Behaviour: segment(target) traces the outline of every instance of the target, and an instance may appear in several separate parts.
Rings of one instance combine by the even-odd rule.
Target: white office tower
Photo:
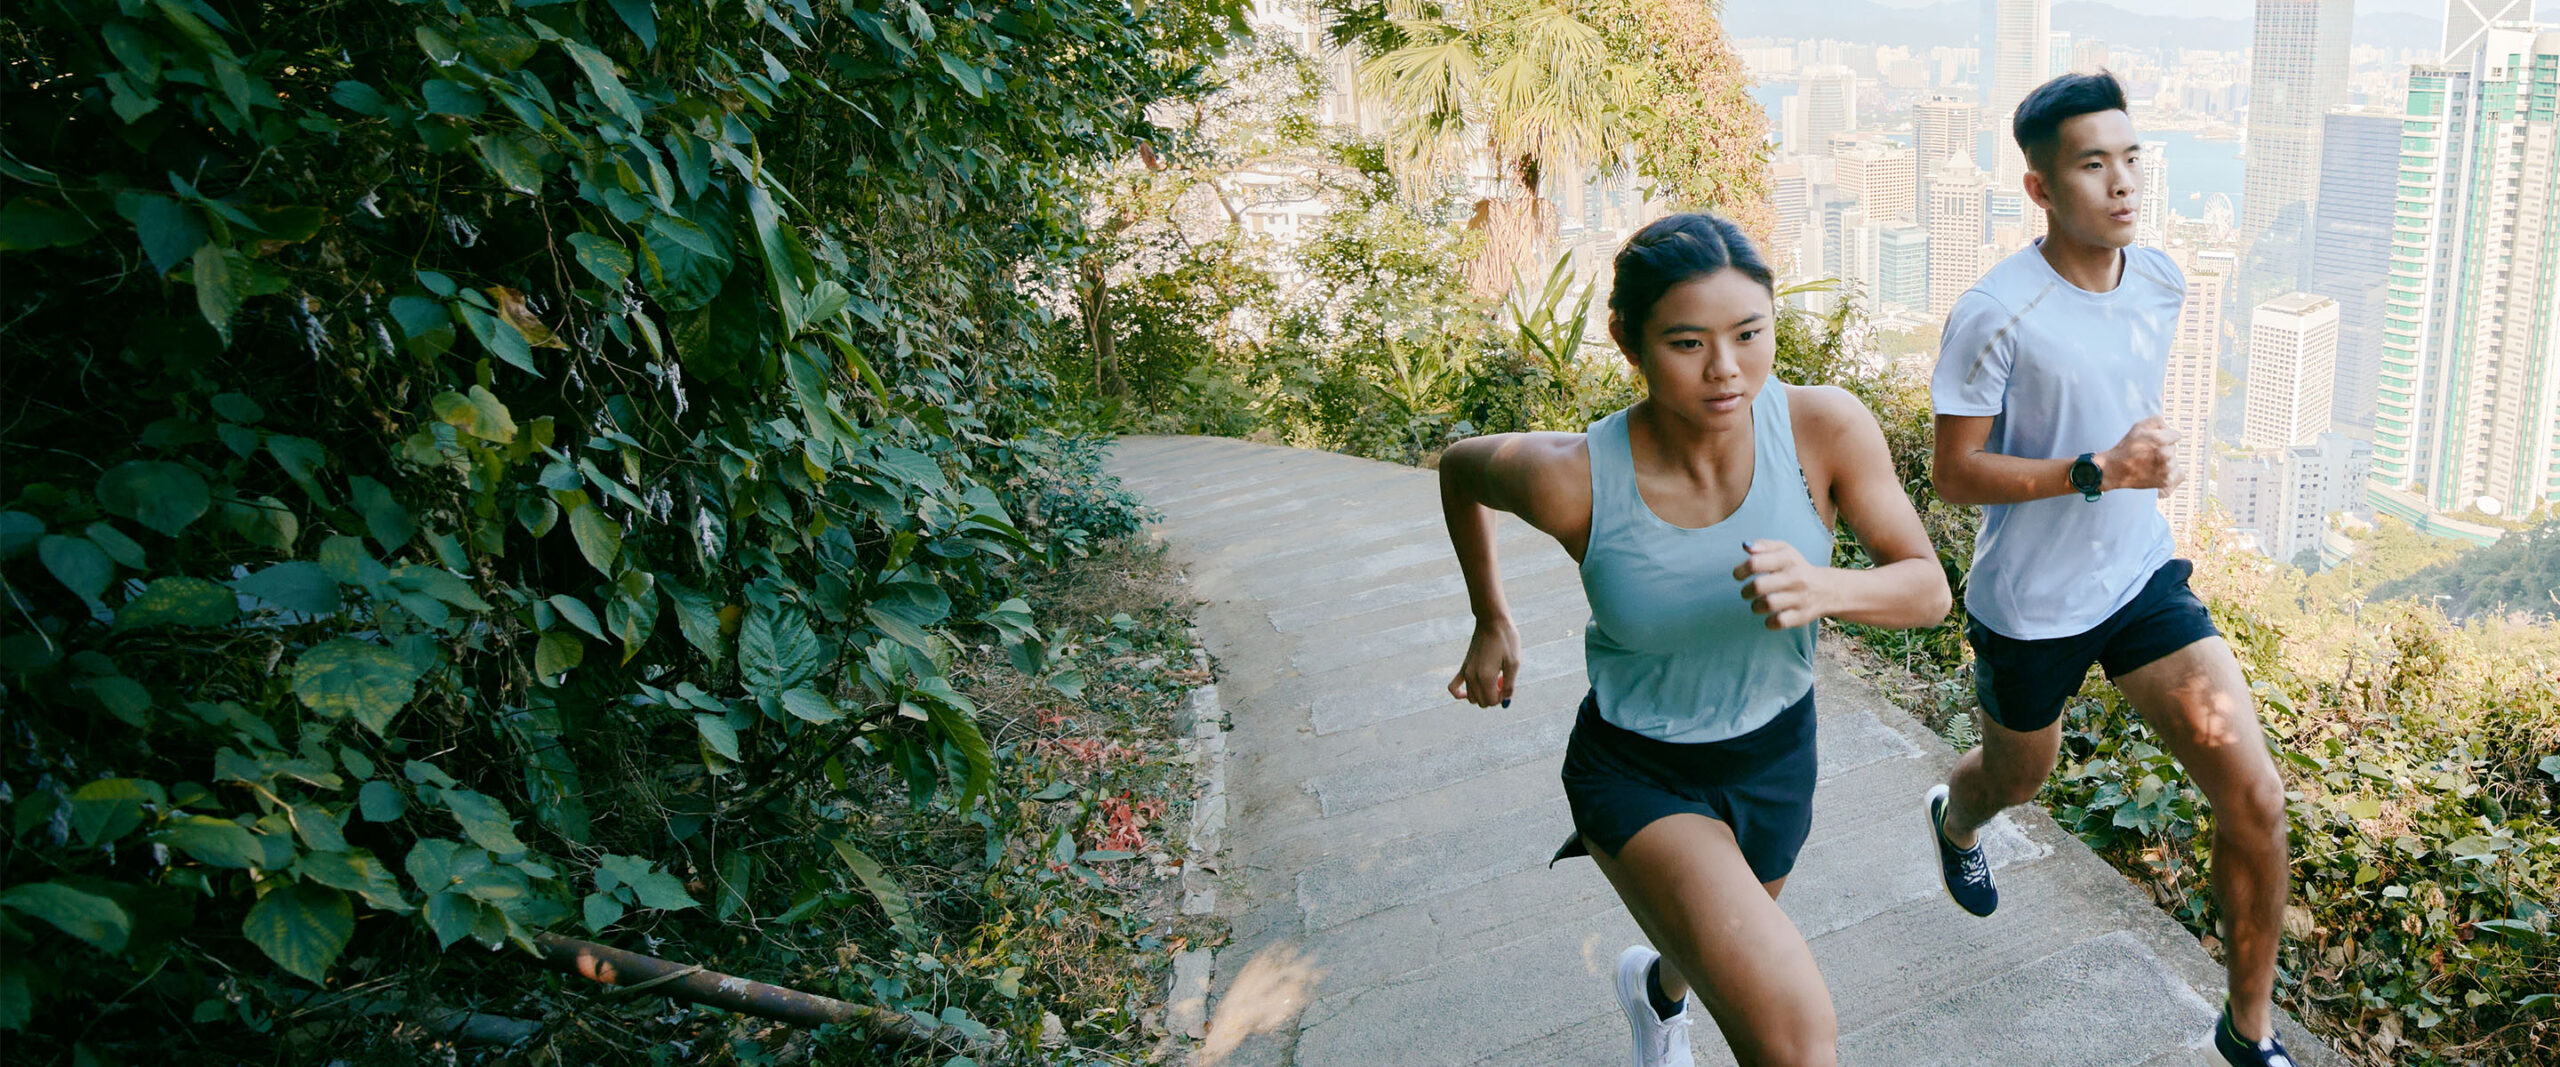
[[[2325,114],[2347,100],[2353,0],[2257,0],[2246,132],[2246,156],[2239,227],[2244,273],[2238,299],[2244,305],[2299,288],[2307,252],[2310,203],[2315,188]]]
[[[1918,183],[1913,149],[1879,139],[1834,147],[1835,179],[1842,190],[1861,201],[1869,219],[1879,221],[1914,217]]]
[[[2228,279],[2221,269],[2191,261],[2182,264],[2187,289],[2176,332],[2173,336],[2164,383],[2162,417],[2178,436],[2176,469],[2180,482],[2159,497],[2160,510],[2181,537],[2191,532],[2201,518],[2211,471],[2222,300]]]
[[[1800,101],[1804,137],[1802,152],[1812,155],[1830,155],[1832,136],[1857,129],[1856,92],[1856,74],[1845,66],[1830,65],[1809,68],[1800,75],[1796,99]]]
[[[2443,42],[2438,65],[2457,70],[2470,71],[2472,61],[2490,28],[2502,23],[2530,22],[2533,16],[2533,0],[2447,0],[2443,22]]]
[[[2051,0],[1982,0],[1984,91],[1983,123],[1994,131],[1994,174],[2002,186],[2014,185],[2026,170],[2024,159],[2011,132],[2017,106],[2025,95],[2051,78]]]
[[[2377,497],[2386,512],[2411,522],[2468,510],[2494,515],[2520,514],[2560,495],[2560,120],[2552,102],[2560,93],[2560,30],[2511,27],[2489,27],[2465,67],[2419,66],[2411,71],[2396,200],[2390,284],[2385,296],[2374,432]]]
[[[2252,311],[2242,443],[2245,448],[2283,448],[2308,443],[2329,430],[2334,391],[2339,312],[2334,300],[2305,293],[2293,293],[2260,304]]]
[[[1967,157],[1947,158],[1932,172],[1931,191],[1929,294],[1928,314],[1944,316],[1958,297],[1978,281],[1990,263],[1984,256],[1984,216],[1987,175]]]
[[[2166,159],[2167,145],[2165,141],[2142,141],[2139,146],[2142,189],[2139,197],[2135,243],[2145,247],[2166,248],[2170,206]]]
[[[1974,103],[1937,94],[1913,104],[1913,145],[1916,152],[1915,167],[1919,182],[1915,197],[1916,221],[1926,224],[1929,217],[1929,182],[1933,170],[1949,157],[1960,155],[1969,161],[1975,158],[1980,109]]]

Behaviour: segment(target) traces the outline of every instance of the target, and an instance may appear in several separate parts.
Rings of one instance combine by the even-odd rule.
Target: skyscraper
[[[2138,204],[2135,243],[2146,247],[2165,248],[2170,206],[2166,159],[2167,145],[2166,141],[2144,141],[2139,144],[2140,170],[2143,185]]]
[[[1835,149],[1836,179],[1839,186],[1864,204],[1868,219],[1879,221],[1914,217],[1917,179],[1913,149],[1878,140]]]
[[[2170,350],[2163,392],[2162,418],[2179,437],[2176,472],[2180,482],[2159,496],[2160,509],[2175,531],[2184,536],[2201,517],[2211,467],[2222,301],[2227,279],[2219,269],[2191,260],[2182,264],[2187,290]]]
[[[1803,165],[1794,159],[1783,159],[1770,164],[1770,192],[1774,216],[1772,239],[1773,256],[1781,273],[1790,273],[1801,269],[1793,253],[1806,227],[1809,189]]]
[[[1982,0],[1984,34],[1981,43],[1983,67],[1985,71],[1983,123],[1994,135],[1994,180],[2003,185],[2013,185],[2025,174],[2024,158],[2010,132],[2017,106],[2026,94],[2051,78],[2051,0]]]
[[[1916,224],[1902,223],[1888,226],[1880,232],[1878,240],[1879,272],[1878,301],[1882,306],[1916,311],[1928,307],[1930,295],[1929,232]]]
[[[1929,183],[1932,171],[1949,156],[1961,155],[1973,160],[1980,109],[1973,103],[1941,95],[1932,96],[1913,105],[1913,137],[1919,186],[1916,197],[1917,221],[1925,223],[1929,220]]]
[[[2525,510],[2560,495],[2560,119],[2552,100],[2560,94],[2560,31],[2490,27],[2468,64],[2413,68],[2409,89],[2375,425],[2375,482],[2407,496],[2385,508],[2406,519],[2473,508],[2492,514]]]
[[[2380,363],[2385,289],[2390,274],[2401,135],[2406,116],[2382,108],[2343,108],[2326,115],[2305,291],[2334,299],[2341,307],[2337,375],[2332,415],[2341,432],[2369,439],[2375,422],[2376,376]]]
[[[2533,0],[2446,0],[2442,46],[2439,63],[2451,69],[2467,71],[2488,29],[2496,23],[2526,21],[2533,19]]]
[[[1929,225],[1929,315],[1945,315],[1958,297],[1975,284],[1989,264],[1982,260],[1985,195],[1988,176],[1968,158],[1958,156],[1942,161],[1931,175],[1931,215]]]
[[[2239,233],[2243,255],[2243,287],[2237,298],[2245,305],[2301,287],[2309,213],[2319,161],[2323,117],[2335,106],[2346,102],[2349,35],[2353,18],[2353,0],[2257,0],[2246,133],[2246,156]]]
[[[1857,129],[1856,75],[1846,66],[1830,65],[1809,68],[1800,75],[1797,98],[1801,101],[1804,129],[1804,153],[1816,155],[1830,155],[1833,135]]]
[[[2334,300],[2305,293],[2291,293],[2257,305],[2251,315],[2249,362],[2242,440],[2246,448],[2282,448],[2311,443],[2330,428],[2340,310]]]

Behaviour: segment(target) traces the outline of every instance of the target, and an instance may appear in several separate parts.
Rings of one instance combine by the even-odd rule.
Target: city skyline
[[[2311,500],[2360,519],[2382,509],[2436,533],[2475,537],[2479,517],[2521,513],[2560,496],[2560,349],[2555,349],[2554,218],[2552,143],[2536,42],[2560,33],[2497,23],[2520,8],[2507,0],[2440,0],[2428,39],[2394,51],[2349,44],[2358,9],[2391,0],[2257,0],[2250,9],[2254,36],[2241,51],[2127,49],[2049,29],[2047,0],[1977,0],[1979,46],[1914,48],[1826,39],[1746,38],[1735,42],[1773,115],[1774,256],[1795,278],[1838,277],[1841,291],[1803,298],[1814,307],[1855,299],[1884,330],[1930,330],[1992,262],[2037,240],[2044,218],[2025,197],[2006,116],[2027,75],[2107,68],[2126,86],[2143,151],[2138,240],[2168,250],[2189,273],[2190,299],[2164,402],[2190,431],[2199,486],[2163,496],[2162,508],[2182,530],[2229,492],[2208,491],[2219,459],[2260,464],[2269,527],[2242,531],[2280,560],[2317,538],[2297,514]],[[2447,41],[2473,40],[2483,71],[2427,48],[2439,28]],[[2504,107],[2522,117],[2492,129],[2451,129],[2451,120]],[[2404,137],[2439,137],[2443,151],[2403,156]],[[2461,117],[2418,114],[2448,92]],[[2218,303],[2210,316],[2195,304],[2201,290]],[[2462,13],[2485,13],[2486,27],[2466,26]]]

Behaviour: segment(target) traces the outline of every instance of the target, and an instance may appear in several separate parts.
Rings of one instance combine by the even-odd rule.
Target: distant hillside
[[[1890,6],[1869,0],[1829,0],[1809,4],[1799,0],[1725,0],[1724,24],[1732,36],[1838,40],[1916,48],[1974,46],[1980,8],[1973,0],[1955,0],[1922,6]],[[2052,28],[2081,37],[2095,37],[2114,45],[2233,51],[2248,47],[2253,25],[2247,17],[2173,17],[2141,13],[2097,0],[2063,0],[2052,8]],[[2441,37],[2441,19],[2400,10],[2360,11],[2353,36],[2356,44],[2396,47],[2432,46]]]
[[[2385,583],[2374,590],[2373,599],[2446,597],[2443,605],[2447,615],[2458,620],[2482,613],[2518,611],[2560,617],[2560,548],[2560,519],[2530,529],[2509,533],[2494,544],[2467,551],[2454,559],[2429,566],[2407,577]]]

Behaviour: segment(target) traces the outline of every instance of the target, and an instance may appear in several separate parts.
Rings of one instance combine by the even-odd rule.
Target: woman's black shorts
[[[1612,856],[1652,821],[1686,811],[1715,819],[1729,826],[1756,878],[1765,883],[1788,875],[1809,832],[1817,771],[1816,718],[1811,690],[1768,723],[1744,735],[1720,741],[1684,744],[1658,740],[1616,726],[1600,716],[1594,692],[1583,700],[1565,755],[1562,778],[1577,829],[1551,861],[1588,854],[1585,840]]]

